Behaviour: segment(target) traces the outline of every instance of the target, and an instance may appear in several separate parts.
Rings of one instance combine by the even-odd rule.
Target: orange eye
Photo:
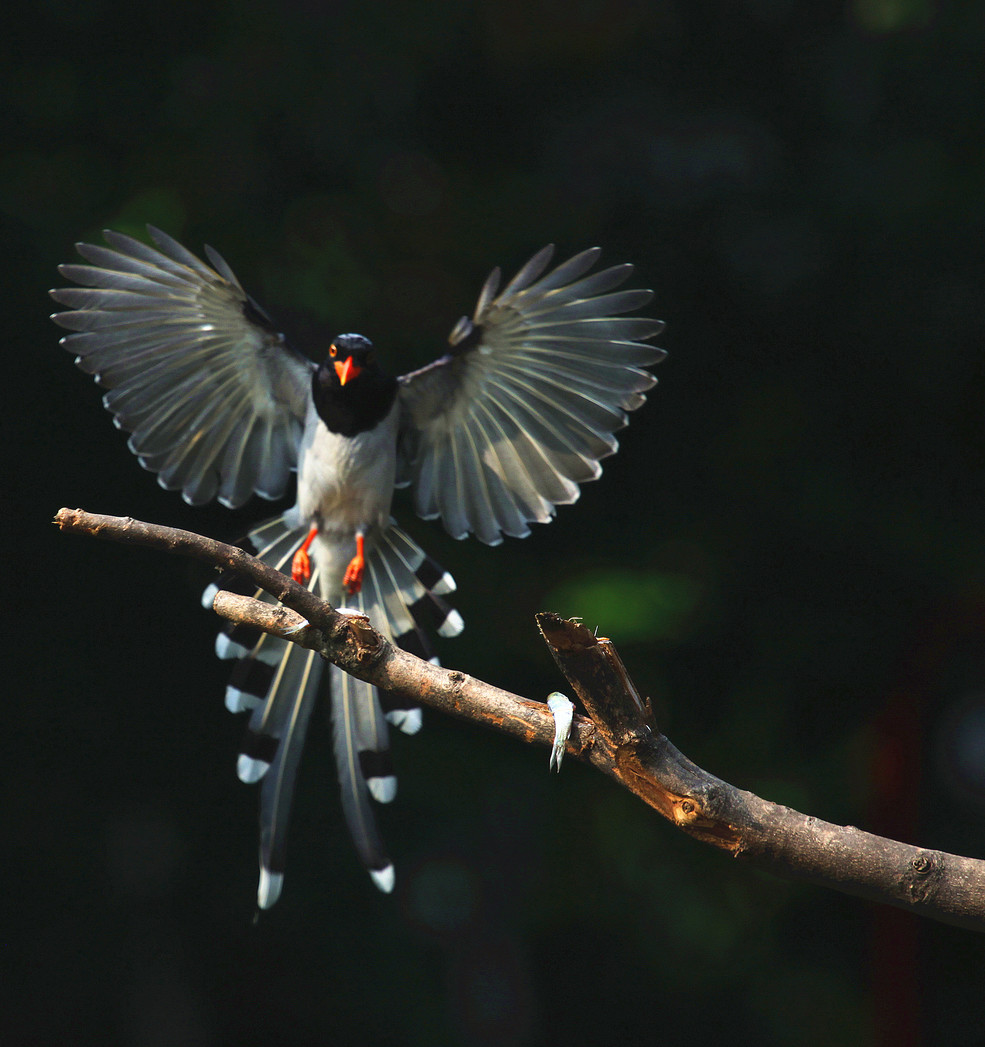
[[[334,358],[337,354],[337,349],[336,344],[332,343],[329,348],[329,356]]]

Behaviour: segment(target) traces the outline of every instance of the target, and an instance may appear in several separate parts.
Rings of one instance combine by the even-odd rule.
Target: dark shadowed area
[[[985,857],[985,97],[980,86],[985,24],[980,7],[932,0],[559,2],[226,2],[170,5],[42,0],[4,15],[0,218],[4,255],[6,520],[11,534],[4,777],[4,1045],[560,1045],[719,1043],[782,1045],[980,1044],[985,938],[753,871],[678,834],[627,793],[573,762],[549,777],[548,754],[431,714],[419,736],[395,742],[401,795],[379,816],[398,869],[394,895],[379,895],[354,858],[340,817],[328,726],[316,722],[305,754],[282,901],[255,923],[256,795],[234,776],[241,725],[222,707],[226,668],[212,656],[215,621],[198,603],[209,573],[194,564],[57,534],[48,522],[61,505],[181,526],[230,540],[272,511],[257,499],[242,510],[191,509],[142,470],[100,404],[100,392],[59,347],[47,294],[75,241],[155,223],[195,250],[212,243],[283,329],[315,356],[340,330],[366,333],[398,374],[434,358],[494,264],[513,270],[548,241],[566,256],[598,243],[607,262],[633,261],[667,327],[658,383],[598,482],[525,541],[456,543],[397,498],[398,518],[456,576],[466,633],[440,646],[444,663],[536,699],[563,685],[533,625],[539,609],[579,616],[613,639],[674,743],[713,774],[803,811],[930,847]]]

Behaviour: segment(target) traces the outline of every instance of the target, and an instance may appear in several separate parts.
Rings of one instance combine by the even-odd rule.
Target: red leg
[[[295,554],[292,563],[292,578],[300,584],[306,584],[311,574],[310,558],[307,552],[318,532],[318,526],[313,526],[305,540]]]
[[[354,595],[361,590],[365,565],[364,552],[364,535],[360,532],[356,533],[356,554],[349,563],[344,576],[343,583],[350,595]]]

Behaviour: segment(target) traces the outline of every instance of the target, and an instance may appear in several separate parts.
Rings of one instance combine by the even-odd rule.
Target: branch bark
[[[589,715],[575,717],[566,751],[609,775],[677,827],[697,839],[779,875],[800,878],[853,895],[905,908],[924,916],[978,931],[985,931],[985,862],[879,837],[851,826],[837,826],[770,802],[716,778],[690,761],[657,729],[649,703],[641,699],[612,643],[573,621],[542,613],[536,620],[546,644]],[[218,592],[213,609],[228,620],[256,627],[315,650],[350,673],[381,688],[409,696],[433,708],[492,727],[528,743],[553,745],[554,722],[548,706],[507,692],[455,670],[435,666],[391,645],[363,618],[342,614],[296,583],[240,549],[188,532],[132,520],[61,508],[54,521],[63,530],[184,555],[246,576],[284,605],[277,608],[230,592]]]

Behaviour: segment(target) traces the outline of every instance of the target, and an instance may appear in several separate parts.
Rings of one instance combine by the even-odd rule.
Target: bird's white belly
[[[396,459],[397,406],[376,428],[350,438],[332,433],[320,420],[308,424],[299,459],[298,480],[298,509],[302,518],[318,526],[321,534],[349,535],[387,525],[394,488]]]

